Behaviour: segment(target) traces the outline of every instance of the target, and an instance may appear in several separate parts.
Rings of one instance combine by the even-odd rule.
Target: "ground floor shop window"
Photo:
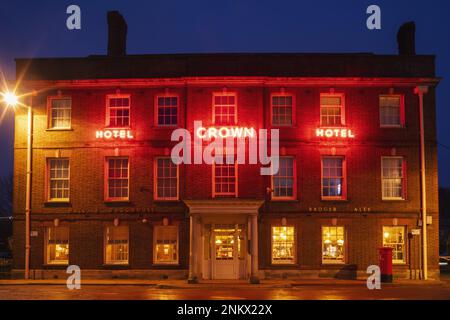
[[[178,264],[178,226],[155,226],[154,231],[154,263],[159,264]]]
[[[272,264],[295,264],[295,231],[294,227],[284,226],[273,226],[272,229]]]
[[[322,229],[322,263],[327,264],[334,264],[345,263],[345,238],[344,227],[336,226],[329,227],[325,225]]]
[[[384,226],[383,229],[383,247],[390,247],[393,249],[392,254],[392,259],[394,264],[401,264],[406,262],[405,257],[405,228],[402,226]]]
[[[128,264],[129,256],[129,230],[127,226],[119,226],[117,227],[107,227],[105,231],[105,241],[106,245],[105,252],[105,264]]]
[[[46,237],[47,244],[46,242],[47,264],[69,264],[69,228],[65,227],[48,227]]]

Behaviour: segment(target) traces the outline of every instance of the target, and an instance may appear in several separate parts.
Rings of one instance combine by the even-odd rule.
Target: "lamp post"
[[[25,267],[24,278],[29,280],[30,270],[30,230],[31,222],[30,224],[31,208],[31,189],[32,167],[32,144],[33,122],[32,100],[32,96],[30,96],[30,103],[31,104],[27,105],[20,103],[19,98],[14,92],[7,91],[2,93],[3,99],[2,101],[9,107],[15,108],[19,106],[27,108],[27,163],[26,186],[26,194],[25,217]]]

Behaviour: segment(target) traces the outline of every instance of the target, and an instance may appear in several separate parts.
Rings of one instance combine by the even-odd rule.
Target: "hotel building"
[[[14,273],[18,277],[24,274],[26,235],[30,240],[29,269],[32,278],[65,278],[67,265],[79,265],[85,278],[172,278],[196,280],[211,279],[245,279],[253,281],[272,278],[330,277],[354,278],[366,276],[367,266],[379,264],[378,248],[385,246],[393,247],[394,277],[418,278],[423,265],[421,243],[426,243],[429,278],[438,278],[438,199],[435,89],[437,85],[434,56],[401,52],[408,43],[399,39],[400,55],[352,54],[174,54],[125,55],[125,38],[111,31],[108,55],[79,58],[49,58],[17,59],[17,74],[22,92],[33,92],[27,101],[33,111],[30,229],[26,231],[27,113],[17,112],[15,122],[14,199]],[[201,121],[204,128],[250,128],[258,133],[260,129],[279,129],[279,171],[273,175],[261,175],[262,163],[250,164],[175,164],[171,157],[172,148],[179,142],[170,140],[174,129],[185,128],[195,137],[194,121]],[[421,102],[423,107],[426,190],[421,189],[420,122]],[[124,26],[124,21],[112,13],[109,18],[110,31]],[[423,242],[422,214],[424,198],[427,212],[427,241]]]

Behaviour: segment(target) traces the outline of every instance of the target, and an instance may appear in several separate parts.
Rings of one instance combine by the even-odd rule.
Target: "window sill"
[[[321,198],[321,201],[324,202],[349,202],[349,200],[347,199],[331,198]]]
[[[46,269],[66,269],[69,265],[69,263],[47,263],[42,266]]]
[[[156,199],[155,197],[154,201],[157,202],[180,202],[181,200],[179,198],[175,199]]]
[[[178,267],[180,266],[179,262],[175,262],[177,263],[153,263],[153,266],[158,267]]]
[[[406,202],[409,200],[405,199],[383,199],[380,201],[385,202]]]
[[[106,263],[108,264],[103,264],[103,268],[108,269],[127,269],[131,266],[127,263],[128,264],[122,264]]]
[[[380,126],[380,129],[405,129],[406,127],[402,125],[397,125],[393,126]]]
[[[46,207],[71,207],[72,205],[70,201],[48,201],[44,203],[45,208]]]
[[[46,131],[50,132],[57,131],[74,131],[73,128],[47,128]]]

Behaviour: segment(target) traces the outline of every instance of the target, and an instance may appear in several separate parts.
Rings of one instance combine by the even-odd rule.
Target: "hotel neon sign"
[[[351,139],[355,138],[355,136],[351,129],[343,128],[317,128],[316,131],[316,137],[321,138],[336,138]]]
[[[131,130],[123,129],[107,129],[103,130],[97,130],[95,134],[96,139],[104,139],[108,140],[113,139],[130,140],[134,139],[134,136]]]

